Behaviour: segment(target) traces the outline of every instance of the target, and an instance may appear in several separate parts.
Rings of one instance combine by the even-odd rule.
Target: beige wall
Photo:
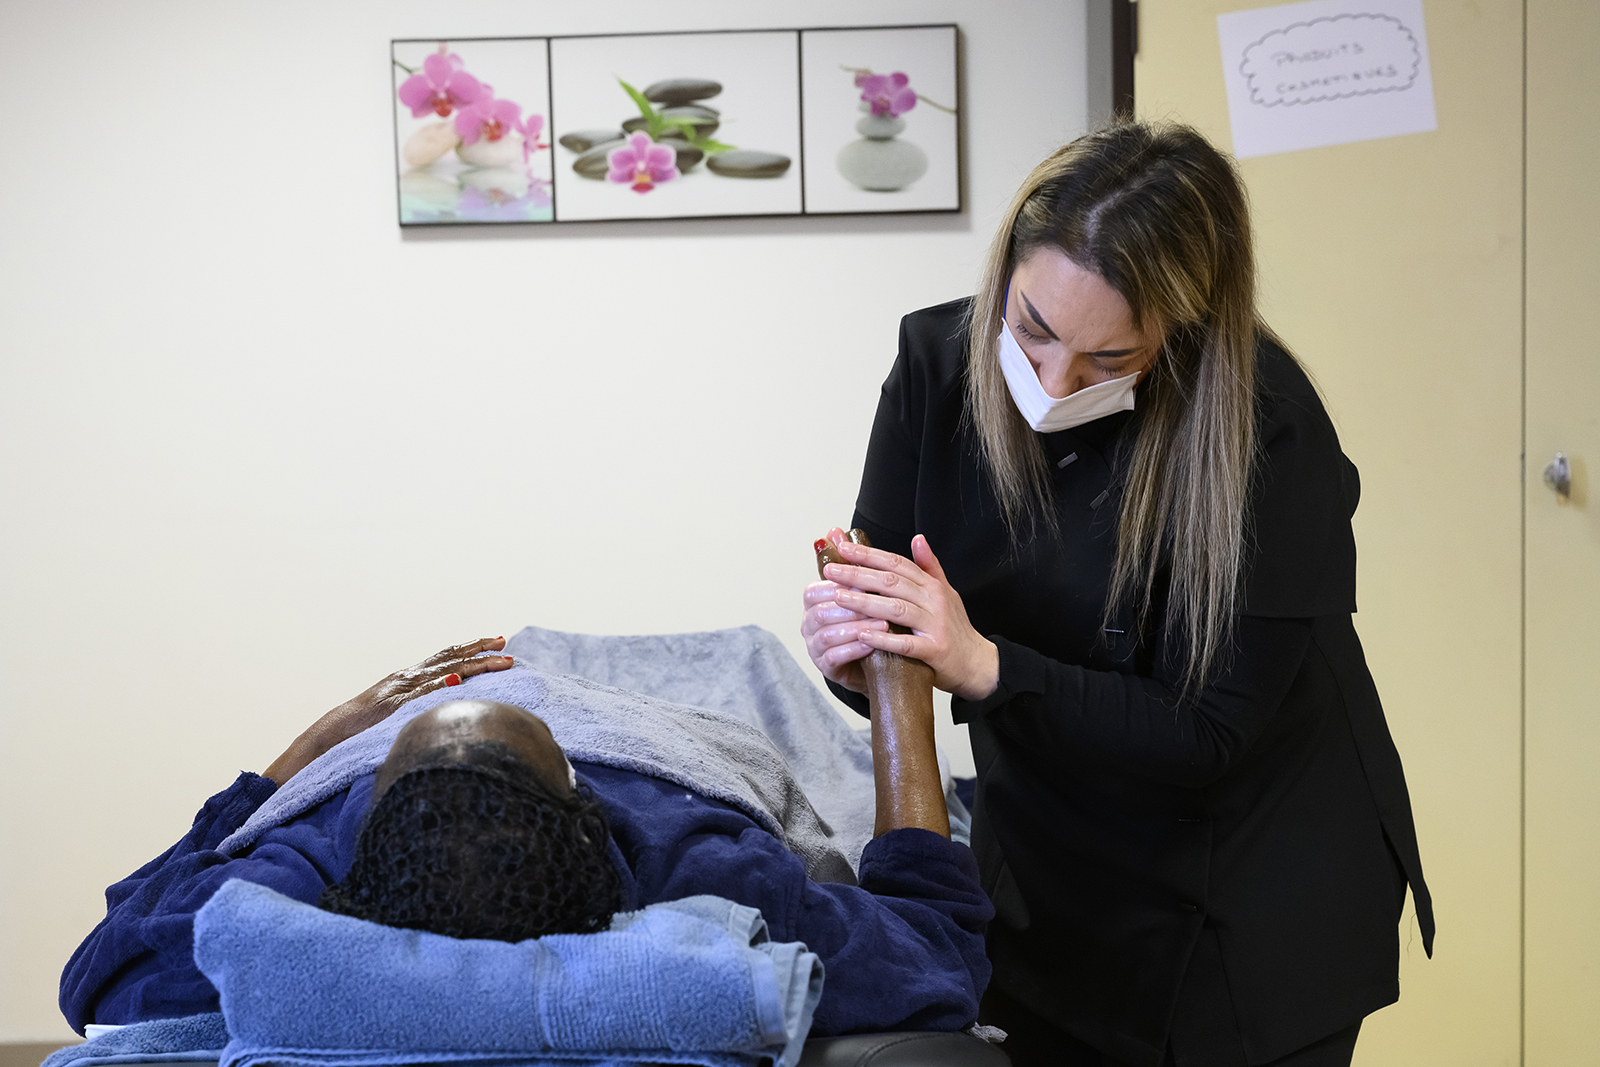
[[[101,889],[176,840],[201,802],[242,767],[260,769],[314,717],[386,673],[453,641],[534,624],[591,632],[660,632],[760,623],[797,651],[798,591],[814,573],[810,541],[849,515],[871,418],[904,312],[968,293],[1003,202],[1038,158],[1085,128],[1084,3],[1053,0],[884,0],[867,11],[845,0],[754,5],[726,0],[576,4],[550,0],[267,2],[60,0],[0,4],[9,96],[0,210],[0,1041],[66,1038],[54,993],[63,960],[104,911]],[[400,235],[395,223],[388,38],[935,21],[964,25],[969,210],[960,216],[626,224]]]
[[[72,0],[0,6],[11,83],[36,94],[10,111],[0,224],[0,857],[0,1041],[66,1037],[53,997],[61,961],[102,912],[101,888],[168,844],[236,767],[260,768],[313,716],[391,669],[457,638],[539,624],[595,632],[649,632],[759,622],[790,640],[811,537],[847,514],[876,394],[903,311],[968,292],[994,217],[1031,163],[1082,127],[1081,4],[944,0],[763,5],[701,0],[672,8],[631,3],[118,4]],[[1431,963],[1409,923],[1402,931],[1403,1002],[1369,1020],[1358,1064],[1510,1064],[1517,1049],[1520,6],[1503,0],[1427,2],[1439,131],[1245,162],[1260,229],[1266,313],[1318,375],[1362,479],[1360,628],[1406,764],[1442,932]],[[388,37],[946,20],[965,25],[970,212],[953,218],[622,225],[400,236],[393,223],[386,61]],[[1243,2],[1143,0],[1138,91],[1142,112],[1185,118],[1228,143],[1214,16]]]
[[[1245,160],[1242,164],[1258,224],[1265,314],[1308,364],[1322,385],[1347,453],[1362,471],[1363,496],[1355,521],[1360,562],[1358,625],[1410,782],[1426,876],[1435,896],[1439,933],[1434,960],[1426,960],[1409,909],[1402,931],[1402,1000],[1367,1021],[1356,1064],[1453,1067],[1515,1063],[1519,1054],[1520,419],[1521,4],[1510,0],[1428,0],[1424,8],[1439,120],[1436,132]],[[1230,139],[1215,15],[1254,5],[1236,0],[1142,0],[1136,93],[1140,113],[1190,121],[1225,146]]]

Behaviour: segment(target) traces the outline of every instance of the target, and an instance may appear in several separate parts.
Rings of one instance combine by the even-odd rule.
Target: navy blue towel
[[[800,943],[771,943],[759,912],[717,897],[694,897],[619,916],[607,933],[551,936],[517,943],[456,939],[333,915],[251,883],[230,879],[198,913],[195,923],[195,963],[218,989],[231,1040],[222,1057],[223,1067],[252,1067],[266,1062],[314,1067],[355,1067],[432,1062],[499,1064],[691,1063],[719,1067],[752,1067],[765,1056],[787,1067],[797,1062],[822,988],[822,963]]]

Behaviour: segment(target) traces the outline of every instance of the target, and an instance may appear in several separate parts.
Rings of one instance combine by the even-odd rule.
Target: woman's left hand
[[[824,577],[840,585],[835,602],[860,614],[908,628],[912,632],[901,634],[864,629],[857,639],[872,647],[921,660],[935,671],[934,686],[964,699],[975,700],[991,695],[998,683],[998,648],[972,627],[959,594],[952,586],[925,538],[919,534],[912,540],[912,559],[844,540],[836,546],[847,563],[826,565]]]

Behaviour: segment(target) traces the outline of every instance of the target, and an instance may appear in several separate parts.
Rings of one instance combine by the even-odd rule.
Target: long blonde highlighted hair
[[[1009,283],[1016,265],[1038,249],[1051,248],[1101,277],[1127,301],[1136,327],[1161,339],[1158,356],[1138,391],[1134,437],[1122,457],[1123,496],[1105,614],[1129,604],[1143,631],[1159,569],[1169,567],[1165,627],[1187,648],[1181,674],[1186,695],[1198,690],[1229,643],[1242,592],[1241,571],[1246,553],[1246,511],[1256,445],[1254,400],[1257,339],[1270,334],[1256,312],[1254,262],[1246,193],[1230,160],[1187,125],[1126,122],[1089,134],[1061,148],[1037,166],[1018,190],[990,249],[968,326],[967,411],[1014,544],[1056,530],[1049,469],[1041,443],[1015,407],[1000,369],[998,347]]]

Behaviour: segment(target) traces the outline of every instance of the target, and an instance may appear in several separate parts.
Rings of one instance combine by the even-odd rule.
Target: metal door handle
[[[1571,485],[1571,474],[1569,460],[1565,453],[1557,452],[1553,460],[1545,469],[1543,473],[1543,479],[1546,485],[1555,490],[1559,496],[1565,498],[1570,495]]]

